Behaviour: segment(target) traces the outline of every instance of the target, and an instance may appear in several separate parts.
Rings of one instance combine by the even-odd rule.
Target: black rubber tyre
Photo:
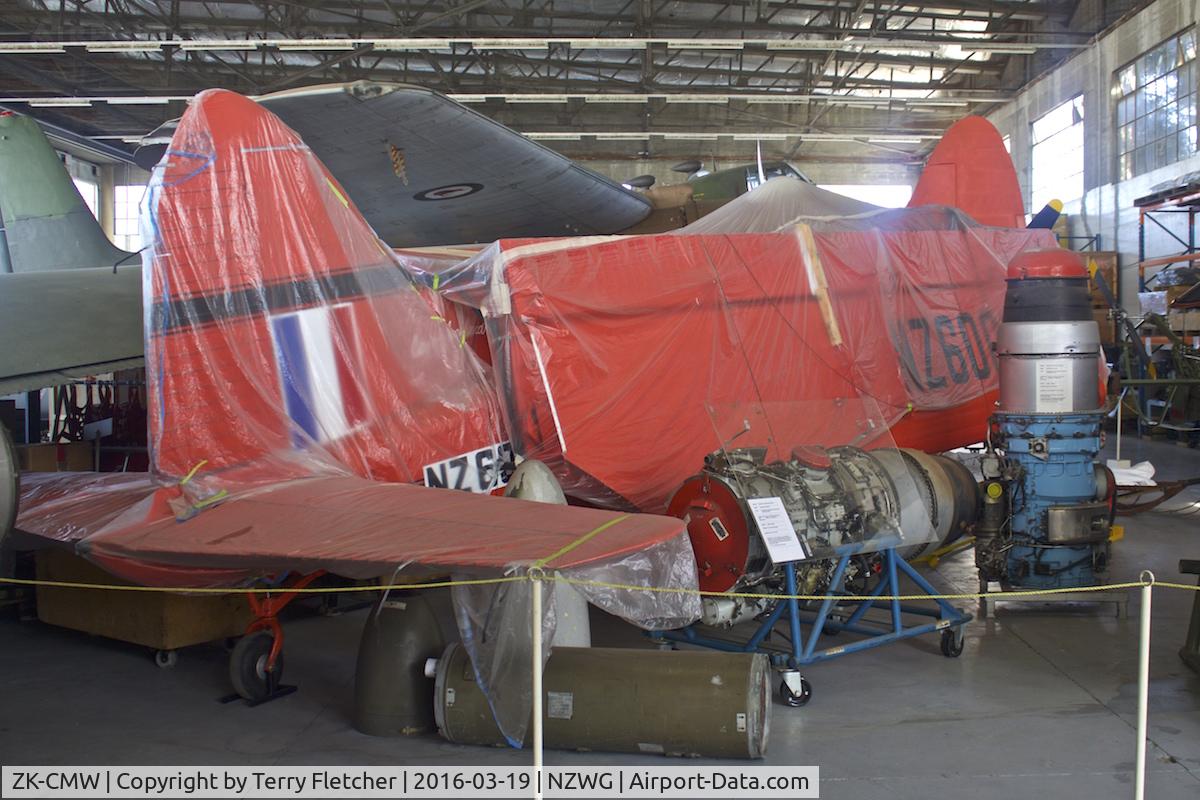
[[[230,680],[235,692],[244,699],[253,702],[260,702],[270,696],[272,685],[279,686],[283,668],[283,654],[281,653],[275,665],[273,684],[269,682],[266,667],[274,637],[268,632],[260,631],[241,638],[234,647],[230,656],[229,667]]]
[[[807,679],[801,677],[801,690],[799,694],[793,693],[786,681],[781,681],[779,691],[780,700],[785,705],[789,707],[801,707],[807,704],[811,700],[812,694],[812,689],[811,685]]]
[[[155,653],[155,662],[158,667],[164,669],[170,669],[176,666],[178,659],[178,654],[176,650],[157,650]]]
[[[965,636],[960,635],[954,628],[944,629],[941,636],[940,645],[942,654],[948,658],[956,658],[960,656],[964,650]]]

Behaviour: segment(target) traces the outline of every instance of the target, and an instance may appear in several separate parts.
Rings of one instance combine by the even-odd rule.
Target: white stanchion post
[[[543,620],[541,575],[530,571],[532,599],[532,687],[533,695],[532,718],[532,742],[535,787],[534,800],[542,800],[543,744],[542,673],[542,624]]]
[[[1152,594],[1155,577],[1151,571],[1142,571],[1140,578],[1143,584],[1141,595],[1139,646],[1138,704],[1137,713],[1137,746],[1135,780],[1135,800],[1144,800],[1145,794],[1149,669]]]
[[[1116,422],[1116,461],[1121,461],[1121,447],[1123,403],[1124,397],[1123,390],[1118,396],[1118,400]]]

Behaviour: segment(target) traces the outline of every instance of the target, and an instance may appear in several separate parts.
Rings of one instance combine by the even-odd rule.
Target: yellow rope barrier
[[[1162,581],[1143,582],[1137,581],[1081,587],[1037,590],[1018,590],[931,594],[885,595],[796,595],[752,592],[721,592],[679,587],[656,587],[569,578],[559,575],[544,575],[536,564],[532,573],[524,575],[400,584],[379,584],[336,587],[309,587],[292,589],[285,587],[243,587],[225,588],[203,587],[167,587],[38,580],[0,577],[0,584],[55,588],[202,594],[274,594],[286,592],[305,594],[349,593],[444,588],[456,586],[491,585],[538,580],[559,581],[572,585],[617,590],[752,599],[815,601],[829,599],[850,602],[878,601],[951,600],[1078,594],[1151,586],[1200,592],[1200,586]]]
[[[0,577],[0,584],[8,584],[43,587],[124,591],[228,595],[233,594],[277,594],[281,593],[318,594],[385,591],[440,588],[460,586],[510,583],[528,580],[524,575],[489,578],[441,581],[405,584],[387,584],[334,587],[306,587],[302,588],[274,587],[236,587],[230,588],[208,587],[167,587],[132,585],[122,585],[10,578]]]

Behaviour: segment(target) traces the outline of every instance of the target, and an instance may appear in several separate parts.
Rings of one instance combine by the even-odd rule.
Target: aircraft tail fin
[[[111,244],[67,173],[50,143],[33,119],[10,112],[0,112],[0,228],[0,272],[34,272],[60,269],[110,267],[119,261],[137,263],[129,254]]]
[[[229,91],[212,89],[195,96],[150,180],[142,226],[149,248],[145,262],[146,356],[152,465],[161,477],[185,478],[203,464],[203,478],[215,471],[240,484],[311,475],[332,469],[378,480],[420,481],[426,467],[499,442],[500,417],[484,366],[446,320],[441,298],[415,281],[371,229],[348,195],[300,138],[262,105]]]
[[[1020,188],[1010,155],[1005,149],[1000,134],[990,122],[979,116],[967,116],[950,127],[932,152],[910,200],[909,206],[944,205],[960,209],[981,224],[1002,227],[1025,228],[1025,211]]]

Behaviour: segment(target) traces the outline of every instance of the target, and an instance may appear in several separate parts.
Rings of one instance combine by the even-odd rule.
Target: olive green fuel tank
[[[353,726],[362,733],[379,736],[401,736],[427,733],[435,730],[431,696],[433,681],[425,675],[425,662],[439,654],[444,647],[444,641],[436,619],[425,598],[418,594],[387,593],[378,601],[368,617],[361,637],[356,669]]]
[[[771,698],[769,661],[764,654],[554,647],[543,676],[544,746],[556,749],[735,758],[762,758],[767,747]],[[436,673],[435,712],[439,731],[452,743],[500,746],[505,741],[477,684],[467,653],[460,645],[451,644],[439,660]]]

